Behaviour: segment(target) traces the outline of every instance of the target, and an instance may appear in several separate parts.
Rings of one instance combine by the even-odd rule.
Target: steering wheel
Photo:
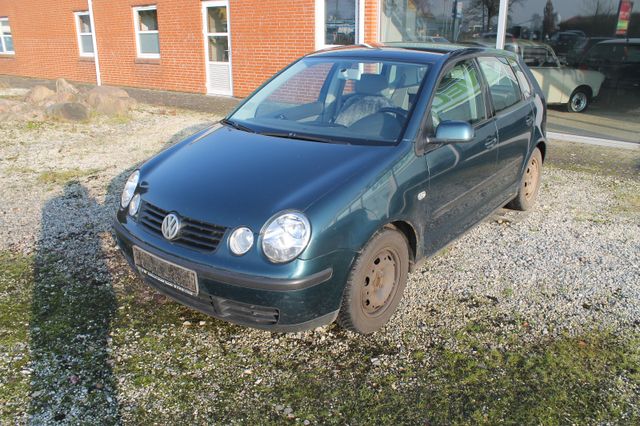
[[[396,115],[397,118],[400,118],[406,121],[407,117],[408,117],[407,113],[408,112],[403,109],[399,107],[384,107],[377,111],[380,113],[388,113]]]

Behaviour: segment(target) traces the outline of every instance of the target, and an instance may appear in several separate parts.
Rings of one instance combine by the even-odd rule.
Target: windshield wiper
[[[266,136],[276,137],[280,138],[293,139],[318,142],[327,143],[337,143],[337,141],[330,139],[317,136],[299,134],[294,132],[262,132],[258,134]]]
[[[253,129],[249,127],[236,122],[237,121],[230,120],[226,118],[223,119],[219,121],[223,124],[228,125],[238,130],[239,130],[252,133],[256,133],[257,132]]]

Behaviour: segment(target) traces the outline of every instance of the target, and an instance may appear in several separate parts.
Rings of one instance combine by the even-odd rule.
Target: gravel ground
[[[515,421],[525,423],[626,422],[640,417],[638,337],[640,330],[640,188],[637,171],[604,174],[571,166],[571,160],[554,162],[552,148],[538,206],[528,214],[502,210],[412,273],[398,313],[382,331],[370,337],[356,336],[333,325],[308,332],[283,335],[229,325],[179,306],[145,287],[130,271],[114,247],[109,226],[124,179],[135,165],[164,147],[217,119],[207,114],[140,105],[130,120],[97,119],[94,123],[0,123],[0,313],[0,412],[0,423],[198,423],[289,422],[310,423],[423,422],[438,423]],[[630,159],[640,166],[638,153],[610,151]],[[529,404],[526,394],[544,395]],[[599,158],[608,169],[606,149]],[[16,96],[16,89],[0,94]]]

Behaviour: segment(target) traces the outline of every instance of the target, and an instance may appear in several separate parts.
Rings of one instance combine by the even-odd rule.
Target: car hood
[[[225,127],[221,127],[166,151],[141,168],[141,185],[144,192],[143,199],[167,211],[173,211],[187,217],[229,227],[243,225],[251,226],[257,232],[268,218],[281,210],[292,209],[303,211],[311,204],[330,192],[338,189],[355,174],[376,173],[376,165],[381,165],[395,146],[377,146],[334,144],[273,137],[245,132]]]

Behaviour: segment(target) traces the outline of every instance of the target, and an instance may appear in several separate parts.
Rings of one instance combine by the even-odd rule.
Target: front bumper
[[[139,274],[145,282],[178,302],[211,316],[236,324],[275,331],[289,332],[305,330],[333,322],[337,316],[350,262],[349,256],[335,255],[335,261],[327,259],[317,263],[319,272],[312,273],[300,278],[285,279],[252,275],[225,270],[189,260],[153,246],[146,242],[144,236],[139,237],[130,232],[116,219],[113,225],[118,246],[134,271],[140,273],[133,260],[132,249],[134,245],[168,261],[195,271],[198,277],[200,291],[197,296],[192,296],[173,288],[146,274]],[[300,260],[296,262],[315,262]]]

